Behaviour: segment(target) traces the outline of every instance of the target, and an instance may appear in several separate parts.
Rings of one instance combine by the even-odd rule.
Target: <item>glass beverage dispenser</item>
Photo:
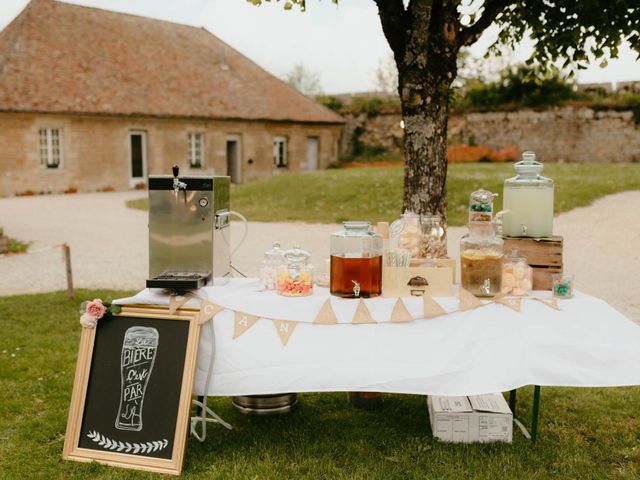
[[[542,176],[543,164],[535,160],[535,152],[527,151],[522,154],[523,160],[514,165],[517,175],[504,181],[503,206],[503,235],[510,237],[531,237],[538,238],[552,236],[553,230],[554,181]]]
[[[381,236],[370,230],[370,222],[360,221],[343,222],[344,230],[331,235],[330,242],[330,293],[345,298],[373,297],[381,294],[383,240]]]
[[[503,261],[503,239],[495,235],[495,225],[488,222],[469,222],[469,235],[462,238],[460,243],[461,261],[461,286],[475,296],[484,297],[492,297],[501,292]]]

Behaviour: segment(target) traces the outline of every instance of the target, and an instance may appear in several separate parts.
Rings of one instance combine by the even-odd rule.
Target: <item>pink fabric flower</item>
[[[88,303],[86,307],[86,314],[87,314],[93,317],[97,320],[102,318],[106,312],[106,308],[100,299],[95,299]]]
[[[87,313],[86,313],[81,316],[80,321],[81,325],[86,328],[90,329],[95,328],[97,322],[97,318],[96,318],[91,315]]]

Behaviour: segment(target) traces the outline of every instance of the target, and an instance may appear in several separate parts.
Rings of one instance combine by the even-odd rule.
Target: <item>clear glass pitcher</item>
[[[382,283],[382,264],[383,242],[382,237],[370,229],[370,222],[362,221],[343,222],[344,229],[331,235],[330,240],[330,293],[345,298],[371,297],[380,295]]]
[[[501,292],[503,261],[503,240],[496,233],[494,224],[486,222],[473,222],[468,224],[469,234],[461,239],[460,244],[461,266],[461,286],[478,297],[492,297]]]
[[[516,176],[505,180],[503,194],[503,208],[502,227],[503,235],[511,237],[531,237],[538,238],[551,236],[553,232],[554,186],[553,180],[542,176],[543,164],[535,160],[535,152],[527,151],[522,154],[522,161],[515,163]]]

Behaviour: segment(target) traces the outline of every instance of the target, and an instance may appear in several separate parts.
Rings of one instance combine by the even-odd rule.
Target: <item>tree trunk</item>
[[[412,0],[405,11],[402,2],[377,0],[383,31],[393,51],[398,71],[399,88],[405,132],[404,143],[405,163],[403,209],[422,214],[440,214],[446,223],[446,194],[447,157],[446,152],[448,112],[448,101],[451,84],[456,75],[456,59],[458,51],[457,37],[459,29],[455,5],[435,0]]]

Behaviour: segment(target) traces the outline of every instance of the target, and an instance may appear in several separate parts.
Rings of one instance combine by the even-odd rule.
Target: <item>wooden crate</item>
[[[533,269],[533,290],[552,290],[552,275],[556,273],[562,273],[563,265],[563,239],[560,235],[542,238],[525,238],[503,237],[505,257],[510,255],[512,248],[517,248],[519,255],[527,257],[527,262]]]

